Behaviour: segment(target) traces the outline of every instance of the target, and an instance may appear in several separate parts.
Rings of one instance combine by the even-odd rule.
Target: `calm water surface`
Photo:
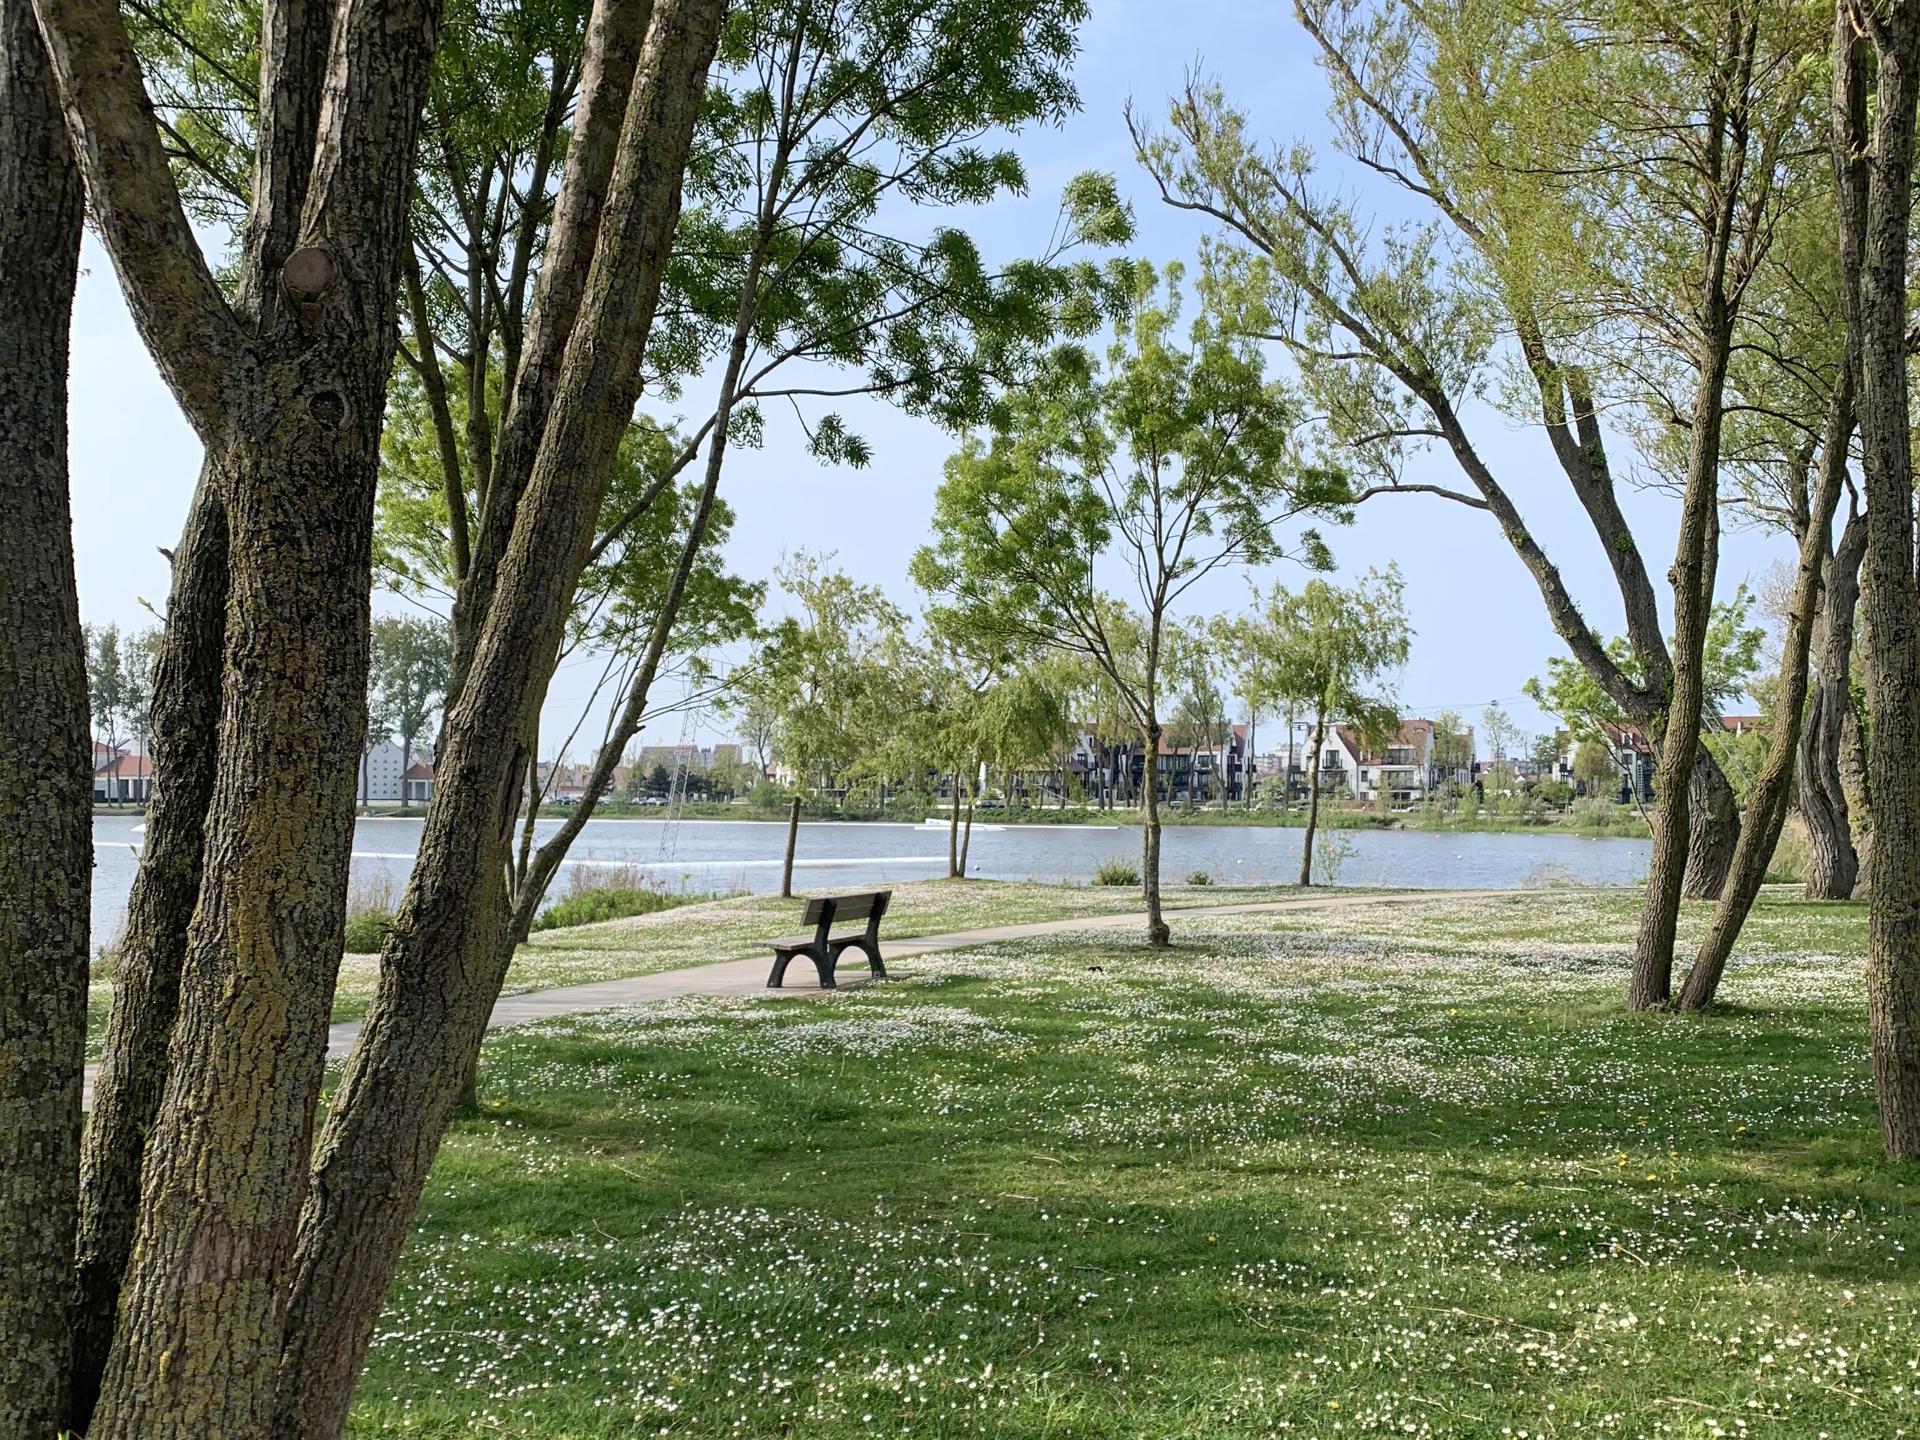
[[[1510,834],[1351,830],[1335,832],[1348,851],[1330,880],[1349,885],[1422,888],[1516,888],[1557,880],[1599,885],[1625,884],[1644,876],[1650,844],[1644,839],[1582,837],[1558,832]],[[589,870],[640,869],[666,888],[705,891],[778,889],[786,826],[781,822],[596,818],[584,827],[568,865]],[[821,823],[800,826],[795,887],[826,890],[900,882],[943,875],[948,837],[944,824]],[[980,823],[974,826],[969,873],[993,879],[1085,882],[1103,860],[1139,860],[1138,828]],[[1297,878],[1303,832],[1300,828],[1180,826],[1163,831],[1163,869],[1171,882],[1203,868],[1220,884],[1285,883]],[[106,943],[119,929],[143,837],[142,816],[96,817],[93,927],[96,943]],[[379,817],[357,822],[353,868],[357,887],[386,887],[398,899],[422,833],[421,819]],[[562,822],[538,821],[543,837]]]

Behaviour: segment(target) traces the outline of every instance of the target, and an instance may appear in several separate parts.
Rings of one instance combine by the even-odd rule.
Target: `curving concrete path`
[[[744,957],[639,976],[502,996],[488,1019],[490,1030],[522,1025],[557,1017],[690,996],[801,998],[825,995],[808,966],[795,965],[783,990],[766,989],[771,957],[758,952]],[[882,942],[888,966],[900,959],[1006,941],[1067,933],[1131,928],[1144,922],[1144,913],[1131,912],[986,927]],[[1512,896],[1541,892],[1509,890],[1389,891],[1284,900],[1165,908],[1166,916],[1190,918],[1314,910],[1335,912],[1369,906]],[[341,1061],[350,1053],[360,1034],[361,1020],[334,1023],[329,1031],[328,1059]],[[869,983],[855,956],[842,990]],[[89,1106],[97,1065],[87,1066],[84,1103]]]

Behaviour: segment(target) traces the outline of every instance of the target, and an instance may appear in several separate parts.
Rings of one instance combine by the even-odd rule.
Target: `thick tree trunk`
[[[1853,429],[1851,369],[1843,368],[1831,400],[1822,435],[1819,480],[1811,501],[1783,643],[1780,676],[1766,758],[1750,789],[1748,816],[1722,896],[1681,993],[1680,1008],[1698,1010],[1712,1003],[1734,944],[1758,894],[1787,812],[1801,722],[1806,700],[1811,649],[1832,520],[1838,503]]]
[[[1870,896],[1866,988],[1873,1075],[1885,1148],[1891,1158],[1920,1158],[1920,773],[1912,761],[1920,746],[1920,598],[1915,594],[1913,485],[1907,344],[1908,244],[1912,205],[1916,97],[1920,91],[1920,6],[1897,2],[1877,5],[1873,26],[1858,26],[1849,5],[1837,9],[1834,45],[1834,149],[1839,191],[1847,321],[1860,367],[1859,415],[1867,498],[1867,538],[1863,569],[1866,679],[1872,722],[1866,751],[1873,831],[1866,876]],[[1866,50],[1870,42],[1875,52],[1873,125],[1868,131]]]
[[[92,827],[87,677],[76,590],[68,494],[67,419],[68,338],[80,239],[81,197],[40,36],[27,0],[0,0],[0,1437],[46,1440],[64,1425],[72,1344],[68,1313],[78,1174],[87,1000]]]
[[[214,784],[229,557],[225,517],[214,476],[203,473],[182,540],[176,550],[167,614],[155,665],[152,729],[149,742],[154,776],[144,844],[120,941],[114,998],[83,1149],[81,1214],[78,1241],[72,1424],[82,1430],[89,1422],[113,1334],[119,1289],[131,1248],[139,1203],[141,1159],[166,1080],[168,1043],[177,1011],[188,930],[201,885],[205,822]]]
[[[795,855],[797,847],[797,832],[801,814],[802,798],[798,793],[792,797],[790,804],[780,892],[781,898],[791,898],[793,894],[792,883]]]
[[[973,787],[970,782],[968,787],[958,870],[959,878],[963,879],[967,877],[974,809]]]
[[[1743,830],[1737,797],[1712,751],[1703,744],[1697,744],[1688,783],[1688,839],[1682,895],[1692,899],[1719,899]]]
[[[341,1432],[361,1365],[427,1174],[456,1101],[460,1074],[479,1046],[511,952],[505,869],[529,737],[546,676],[525,657],[551,655],[559,644],[618,445],[641,389],[640,365],[677,219],[685,158],[725,9],[724,0],[658,0],[639,54],[579,308],[476,647],[447,720],[443,752],[415,869],[383,951],[377,991],[318,1144],[290,1288],[278,1415],[271,1432],[278,1440],[334,1440]],[[578,119],[561,208],[609,121]],[[632,0],[600,0],[589,33],[625,32]],[[550,256],[534,307],[579,279],[554,270]],[[522,379],[536,363],[530,340]]]
[[[1867,539],[1864,517],[1852,515],[1828,564],[1816,669],[1801,747],[1799,771],[1799,805],[1808,830],[1811,855],[1805,893],[1808,899],[1849,899],[1859,880],[1861,860],[1852,829],[1857,817],[1842,764],[1849,738],[1856,753],[1858,744],[1850,677],[1855,611],[1859,597],[1859,573]]]
[[[1147,914],[1147,933],[1149,944],[1156,948],[1165,948],[1170,942],[1170,929],[1162,915],[1160,873],[1161,843],[1161,824],[1159,808],[1157,761],[1162,731],[1157,720],[1150,717],[1144,729],[1145,743],[1142,786],[1144,800],[1142,854],[1142,875],[1143,893]]]
[[[365,718],[372,509],[385,368],[359,374],[348,409],[360,421],[336,428],[317,422],[293,371],[282,377],[290,392],[251,411],[262,433],[214,465],[227,482],[232,564],[218,766],[207,822],[206,869],[193,919],[167,1077],[144,1168],[142,1212],[122,1292],[120,1320],[92,1433],[103,1440],[252,1440],[270,1432],[284,1295],[342,945],[357,759]]]
[[[1317,768],[1325,733],[1326,722],[1324,712],[1316,715],[1313,733],[1311,756],[1305,768],[1308,793],[1307,814],[1298,884],[1302,887],[1310,887],[1312,883],[1312,856],[1319,811],[1320,795]]]

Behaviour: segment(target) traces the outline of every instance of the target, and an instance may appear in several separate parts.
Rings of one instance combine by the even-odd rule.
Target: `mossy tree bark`
[[[1872,723],[1866,751],[1874,836],[1866,866],[1870,899],[1866,985],[1873,1076],[1886,1152],[1893,1158],[1920,1158],[1920,779],[1912,760],[1920,741],[1920,598],[1915,589],[1914,508],[1907,342],[1909,233],[1912,215],[1916,100],[1920,98],[1920,5],[1907,0],[1870,0],[1835,7],[1832,121],[1850,349],[1859,357],[1858,408],[1867,504],[1867,539],[1863,563],[1864,665]],[[1875,90],[1869,122],[1868,83]]]
[[[555,231],[539,281],[515,403],[502,445],[531,460],[524,479],[500,480],[520,496],[472,653],[447,720],[422,842],[407,891],[383,950],[378,986],[316,1150],[291,1281],[278,1412],[268,1432],[282,1440],[334,1440],[344,1425],[354,1383],[430,1166],[504,977],[512,925],[505,876],[527,751],[547,672],[526,659],[556,653],[618,444],[641,389],[641,362],[678,214],[682,173],[725,7],[723,0],[599,0],[590,23],[583,97],[556,211],[594,233]],[[550,404],[526,390],[551,376]]]
[[[129,1257],[139,1205],[141,1160],[167,1074],[167,1045],[177,1011],[189,924],[200,888],[206,817],[214,780],[229,557],[224,509],[213,476],[203,473],[182,540],[175,551],[166,619],[155,663],[149,751],[155,784],[147,809],[145,840],[119,943],[114,998],[83,1146],[81,1211],[76,1256],[75,1357],[71,1422],[77,1430],[88,1426],[112,1337],[121,1279]]]
[[[303,0],[270,0],[261,13],[261,97],[249,213],[232,297],[216,283],[188,222],[119,9],[107,0],[40,0],[36,5],[93,216],[144,340],[205,447],[230,541],[218,750],[206,822],[204,874],[190,925],[165,1082],[146,1148],[141,1207],[91,1435],[98,1440],[255,1440],[271,1430],[290,1261],[341,947],[357,760],[364,728],[372,510],[417,126],[439,22],[432,0],[311,13]]]
[[[92,825],[87,682],[75,580],[68,495],[67,408],[68,339],[80,241],[81,189],[64,133],[48,62],[28,0],[0,0],[0,1435],[43,1440],[64,1426],[72,1343],[68,1307],[77,1190],[87,998]]]

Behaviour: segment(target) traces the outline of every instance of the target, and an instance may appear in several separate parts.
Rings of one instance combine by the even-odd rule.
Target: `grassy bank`
[[[1575,894],[1345,912],[1178,923],[1176,950],[1156,955],[1119,934],[1060,938],[904,961],[901,981],[813,1002],[690,1002],[503,1033],[486,1049],[483,1118],[456,1127],[434,1172],[354,1415],[360,1440],[492,1434],[538,1440],[612,1440],[636,1435],[851,1436],[1763,1436],[1879,1440],[1920,1429],[1920,1220],[1912,1176],[1880,1162],[1864,1057],[1859,909],[1766,898],[1727,979],[1728,1010],[1704,1019],[1627,1017],[1618,1004],[1631,936],[1629,897]],[[693,911],[637,922],[668,929]]]

